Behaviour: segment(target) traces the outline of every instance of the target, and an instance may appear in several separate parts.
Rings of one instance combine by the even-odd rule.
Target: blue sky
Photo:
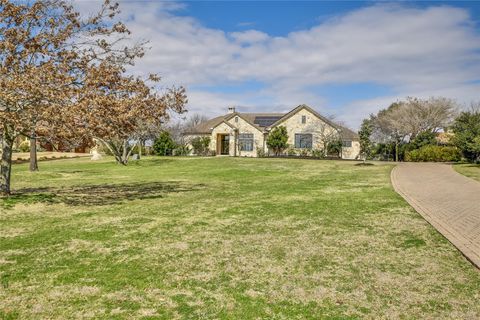
[[[283,112],[305,102],[323,114],[333,115],[353,128],[357,128],[362,119],[395,101],[410,96],[446,96],[465,104],[480,98],[480,2],[412,2],[337,1],[333,2],[307,1],[263,1],[203,1],[182,2],[142,1],[121,1],[123,16],[134,37],[150,41],[151,50],[131,71],[135,73],[157,72],[163,77],[165,86],[182,85],[187,88],[191,113],[201,113],[212,116],[224,113],[228,106],[236,106],[239,111],[262,111]],[[83,11],[88,11],[96,1],[77,2]]]
[[[370,6],[380,2],[368,1],[187,1],[184,9],[178,12],[178,15],[195,17],[207,27],[223,30],[227,32],[232,32],[246,30],[253,28],[267,33],[273,36],[284,36],[293,31],[298,31],[316,26],[320,23],[337,16],[366,6]],[[472,1],[458,1],[454,2],[438,1],[428,1],[416,2],[412,1],[404,3],[409,6],[423,8],[433,6],[453,6],[466,8],[475,16],[480,16],[480,3]]]

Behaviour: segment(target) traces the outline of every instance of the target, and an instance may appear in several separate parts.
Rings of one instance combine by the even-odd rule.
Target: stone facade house
[[[288,145],[297,153],[310,153],[314,150],[325,150],[325,141],[340,140],[344,143],[339,156],[345,159],[358,159],[360,150],[359,138],[356,133],[325,118],[307,105],[301,105],[286,113],[246,113],[236,112],[235,108],[230,108],[228,113],[202,123],[185,133],[187,142],[196,137],[210,136],[210,150],[217,155],[240,156],[257,157],[259,153],[269,154],[268,147],[266,143],[269,132],[277,126],[285,126],[288,133]]]

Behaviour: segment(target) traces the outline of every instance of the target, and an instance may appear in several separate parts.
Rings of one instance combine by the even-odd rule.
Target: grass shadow
[[[127,201],[139,199],[156,199],[161,198],[170,193],[188,192],[198,190],[204,187],[202,184],[192,185],[174,181],[168,181],[166,182],[132,183],[128,184],[110,184],[79,186],[75,186],[70,188],[51,188],[47,187],[37,188],[27,188],[19,190],[7,198],[0,199],[0,206],[7,208],[12,208],[17,204],[48,203],[52,204],[59,203],[63,203],[72,206],[92,205],[95,206],[110,205]]]
[[[359,167],[366,166],[374,166],[374,165],[373,163],[365,162],[366,163],[362,162],[360,163],[355,164],[355,166],[361,166]]]

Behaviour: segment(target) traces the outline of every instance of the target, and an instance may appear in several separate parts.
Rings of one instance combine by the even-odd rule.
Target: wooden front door
[[[217,138],[217,155],[229,155],[229,135],[227,134],[219,134]]]

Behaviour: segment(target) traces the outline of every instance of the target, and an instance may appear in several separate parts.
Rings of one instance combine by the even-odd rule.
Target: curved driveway
[[[391,175],[392,184],[396,191],[411,205],[433,226],[463,253],[473,263],[480,268],[480,183],[455,172],[451,165],[436,163],[401,163],[394,168]]]

